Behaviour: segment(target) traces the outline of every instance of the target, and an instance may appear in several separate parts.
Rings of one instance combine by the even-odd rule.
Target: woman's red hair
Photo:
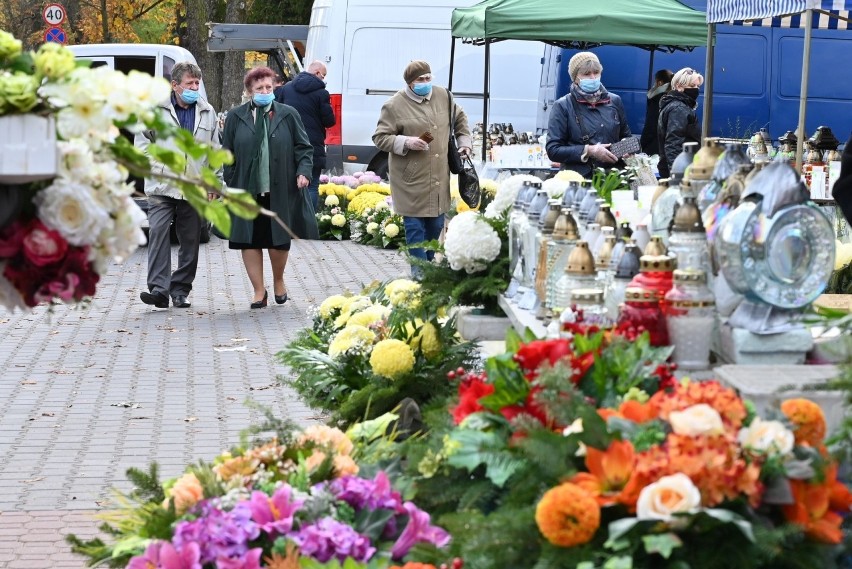
[[[264,66],[251,69],[245,76],[244,83],[245,91],[250,91],[253,84],[258,81],[269,77],[275,79],[276,73],[271,68]]]

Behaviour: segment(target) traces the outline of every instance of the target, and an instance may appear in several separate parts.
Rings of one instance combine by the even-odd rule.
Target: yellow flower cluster
[[[385,285],[385,293],[392,306],[399,306],[416,305],[416,301],[421,288],[418,282],[408,279],[397,279]]]
[[[335,320],[333,325],[337,328],[341,328],[345,326],[352,315],[372,305],[372,301],[368,297],[359,295],[349,297],[343,302],[339,316]]]
[[[414,354],[409,345],[400,340],[392,339],[387,339],[379,342],[374,346],[370,358],[370,362],[372,370],[375,374],[390,379],[396,379],[412,371],[414,367],[415,359]]]
[[[373,208],[379,203],[384,201],[386,196],[376,192],[363,192],[351,199],[348,206],[347,211],[361,215],[366,208]]]
[[[346,196],[349,201],[353,200],[357,196],[368,192],[381,194],[387,196],[391,194],[390,188],[387,184],[379,183],[369,183],[367,184],[363,184],[353,189],[348,189]]]
[[[354,325],[359,325],[368,327],[384,320],[390,315],[390,308],[382,305],[372,305],[352,315],[347,322],[347,326]]]
[[[367,347],[374,341],[376,337],[375,333],[365,326],[357,325],[349,325],[336,334],[329,344],[328,355],[334,358],[346,353],[351,350],[359,350]]]
[[[441,351],[441,343],[437,328],[432,323],[428,322],[421,326],[417,332],[411,336],[408,342],[409,346],[413,349],[419,349],[427,359],[431,359],[439,355]]]
[[[334,295],[325,299],[321,304],[319,308],[319,314],[324,320],[328,320],[334,311],[341,309],[347,300],[347,297],[342,295]]]
[[[327,183],[319,185],[319,195],[328,196],[333,195],[341,197],[346,197],[350,190],[349,186],[338,184]]]

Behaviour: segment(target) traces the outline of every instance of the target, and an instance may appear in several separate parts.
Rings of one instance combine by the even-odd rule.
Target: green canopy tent
[[[605,44],[631,45],[651,50],[651,68],[654,50],[669,51],[707,45],[711,38],[704,12],[692,9],[676,0],[609,0],[593,2],[586,0],[486,0],[468,8],[458,8],[453,11],[451,57],[448,88],[452,88],[455,42],[458,37],[467,42],[484,45],[485,55],[483,102],[483,124],[487,127],[489,89],[490,43],[505,39],[540,41],[563,47],[587,49]],[[481,151],[485,159],[485,145]]]

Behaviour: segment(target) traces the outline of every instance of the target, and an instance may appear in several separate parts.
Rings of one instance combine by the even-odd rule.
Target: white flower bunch
[[[495,260],[500,252],[502,243],[498,234],[478,212],[468,211],[454,216],[448,227],[444,247],[447,260],[453,270],[464,270],[469,274],[481,271],[487,268],[488,264]]]
[[[531,175],[521,174],[509,177],[500,184],[494,199],[486,208],[485,212],[485,216],[491,218],[497,218],[506,215],[508,211],[513,205],[521,188],[525,182],[530,181],[540,182],[542,179]]]

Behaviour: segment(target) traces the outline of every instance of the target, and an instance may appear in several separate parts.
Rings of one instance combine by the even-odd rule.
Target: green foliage
[[[852,294],[852,263],[850,263],[833,272],[826,287],[825,294]]]
[[[610,203],[612,202],[612,192],[616,190],[628,189],[631,179],[629,172],[615,168],[606,169],[598,166],[593,172],[591,181],[592,185],[597,191],[598,197],[603,199]]]

